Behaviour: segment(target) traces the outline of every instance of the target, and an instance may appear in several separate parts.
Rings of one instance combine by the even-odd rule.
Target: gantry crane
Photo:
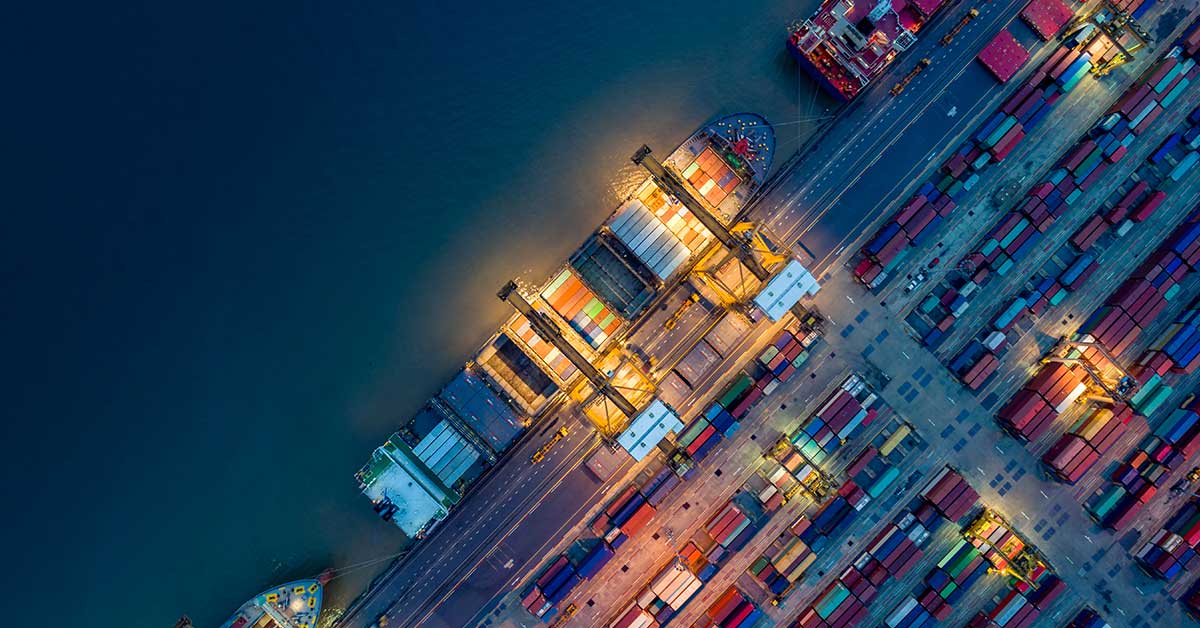
[[[1139,383],[1130,373],[1123,368],[1114,356],[1101,344],[1091,341],[1079,341],[1063,339],[1047,357],[1043,358],[1042,363],[1051,363],[1055,362],[1069,365],[1080,364],[1094,384],[1104,392],[1104,396],[1088,394],[1090,398],[1109,403],[1126,402],[1136,393]],[[1096,349],[1119,373],[1120,377],[1115,379],[1107,377],[1084,356],[1087,349]]]
[[[905,88],[911,81],[931,64],[930,58],[922,58],[914,67],[914,68],[894,85],[890,92],[894,97],[903,92]]]
[[[1090,27],[1093,31],[1084,36],[1090,41],[1097,32],[1108,37],[1119,51],[1113,58],[1106,62],[1098,64],[1091,70],[1095,76],[1105,76],[1117,67],[1133,60],[1135,53],[1148,45],[1153,39],[1143,27],[1127,12],[1120,9],[1109,1],[1105,0],[1093,7],[1090,11],[1073,19],[1065,30],[1063,38],[1071,37]],[[1132,46],[1126,46],[1122,41],[1124,34],[1130,34],[1136,41]],[[1081,47],[1085,46],[1087,42],[1081,42]]]
[[[759,235],[757,239],[753,234],[753,226],[736,225],[740,230],[736,233],[718,220],[714,212],[692,194],[682,180],[672,171],[668,169],[651,154],[651,149],[644,144],[631,158],[634,163],[642,166],[647,170],[658,185],[685,205],[692,214],[728,249],[733,252],[747,269],[760,281],[766,281],[772,274],[765,266],[775,264],[780,258]],[[755,255],[764,253],[760,248],[760,243],[770,253],[762,261]],[[738,235],[751,232],[750,237],[743,238]]]
[[[945,35],[941,38],[940,42],[942,46],[950,44],[957,35],[974,19],[979,15],[978,9],[973,8],[968,11],[952,29]]]
[[[518,289],[515,281],[508,281],[496,295],[502,300],[509,303],[528,320],[532,328],[541,338],[555,346],[575,367],[579,369],[594,387],[608,398],[619,409],[631,419],[636,416],[637,410],[609,380],[563,336],[558,326],[543,313],[536,310],[524,297]]]

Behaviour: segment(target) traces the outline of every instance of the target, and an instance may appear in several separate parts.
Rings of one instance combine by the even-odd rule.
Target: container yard
[[[1199,179],[1191,175],[1200,159],[1197,11],[1136,2],[1079,6],[1036,0],[980,10],[945,43],[939,40],[972,6],[826,4],[790,32],[789,51],[818,82],[841,99],[888,99],[896,59],[955,49],[956,69],[971,73],[987,93],[876,206],[846,243],[821,260],[778,221],[746,219],[801,198],[767,178],[774,139],[746,133],[764,124],[746,114],[740,132],[709,127],[655,166],[636,159],[651,175],[545,285],[515,287],[524,303],[463,373],[381,449],[359,478],[372,502],[446,554],[420,553],[400,570],[419,593],[426,577],[441,587],[379,611],[404,625],[692,627],[972,626],[976,627],[1200,625],[1196,483],[1200,479],[1200,376]],[[396,508],[395,481],[421,475],[431,524]],[[451,541],[477,532],[490,545],[460,568]],[[487,480],[508,470],[514,483],[543,487],[527,495]],[[1157,25],[1154,40],[1135,45],[1145,21]],[[521,504],[519,511],[473,505],[478,501]]]

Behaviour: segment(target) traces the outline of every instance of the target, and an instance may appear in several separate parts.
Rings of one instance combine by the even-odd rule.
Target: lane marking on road
[[[906,359],[911,360],[911,358],[906,352],[902,351],[901,352],[901,353]]]
[[[1005,453],[997,444],[995,447],[994,445],[995,450],[1001,454],[1002,455],[1006,454]]]
[[[1020,514],[1027,519],[1027,520],[1032,521],[1030,517],[1023,511],[1020,511]]]
[[[1086,535],[1083,535],[1084,538],[1090,543],[1094,543],[1090,536]]]
[[[1050,498],[1044,491],[1040,490],[1039,489],[1039,493],[1046,499],[1049,500]]]
[[[948,402],[952,404],[953,405],[957,405],[956,401],[953,399],[947,396],[946,398]]]

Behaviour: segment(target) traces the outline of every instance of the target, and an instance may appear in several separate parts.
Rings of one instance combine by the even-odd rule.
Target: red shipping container
[[[1130,215],[1130,219],[1136,222],[1141,222],[1149,218],[1165,199],[1167,195],[1165,191],[1157,190],[1152,193],[1137,206]]]

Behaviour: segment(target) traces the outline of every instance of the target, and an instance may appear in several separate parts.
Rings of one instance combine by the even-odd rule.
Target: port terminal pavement
[[[808,250],[822,253],[823,261],[845,249],[850,238],[861,236],[865,229],[860,216],[876,218],[887,212],[885,204],[894,202],[904,186],[917,180],[915,169],[934,166],[937,148],[945,148],[955,133],[966,133],[1006,92],[991,82],[973,60],[974,53],[999,26],[1010,23],[1022,3],[987,3],[981,18],[944,51],[935,51],[937,33],[928,34],[905,59],[941,52],[933,65],[899,97],[880,108],[891,74],[886,74],[863,97],[869,99],[845,113],[828,138],[814,149],[755,211],[784,210],[774,224],[791,235],[816,227]],[[460,625],[472,610],[488,606],[489,600],[542,553],[543,549],[600,500],[605,487],[578,468],[580,462],[597,444],[593,433],[576,429],[549,454],[546,464],[530,467],[526,461],[539,441],[529,438],[509,454],[509,462],[478,487],[453,516],[399,568],[385,575],[373,596],[339,625],[366,626],[395,602],[414,611],[405,616],[419,620],[411,625]],[[914,163],[912,172],[886,172],[880,163]],[[840,210],[855,199],[864,205],[844,211]],[[835,203],[840,209],[834,216],[826,215]],[[482,571],[494,571],[494,577],[481,578]],[[1084,129],[1077,122],[1072,137]],[[945,125],[941,133],[928,125]],[[896,150],[917,153],[908,157]],[[974,102],[962,100],[975,94]]]

